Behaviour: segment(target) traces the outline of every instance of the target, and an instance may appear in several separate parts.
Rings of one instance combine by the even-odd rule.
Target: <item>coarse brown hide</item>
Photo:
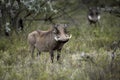
[[[59,60],[60,56],[60,52],[63,46],[66,42],[68,42],[71,37],[71,35],[68,35],[67,30],[66,31],[67,25],[65,24],[55,24],[53,27],[46,31],[38,30],[34,31],[30,33],[29,33],[28,37],[28,41],[30,46],[30,50],[32,54],[32,58],[33,56],[35,47],[39,52],[38,55],[42,52],[49,52],[51,57],[52,62],[53,62],[54,56],[54,51],[56,50],[58,51],[57,56],[57,60]]]

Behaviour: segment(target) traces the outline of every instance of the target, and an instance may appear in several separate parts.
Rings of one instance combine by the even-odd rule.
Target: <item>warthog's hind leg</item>
[[[35,46],[31,45],[30,48],[30,50],[32,58],[34,57],[34,52]]]
[[[41,52],[39,50],[37,53],[37,56],[40,56]]]

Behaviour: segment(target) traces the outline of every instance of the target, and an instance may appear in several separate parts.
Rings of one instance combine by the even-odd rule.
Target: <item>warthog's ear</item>
[[[91,11],[92,9],[92,7],[89,7],[88,10]]]
[[[58,34],[58,32],[59,32],[57,28],[59,25],[58,24],[54,24],[53,28],[54,27],[53,33]]]

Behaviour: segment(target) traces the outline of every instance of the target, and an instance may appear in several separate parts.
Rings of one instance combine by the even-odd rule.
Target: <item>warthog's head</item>
[[[72,36],[73,35],[68,35],[67,29],[66,29],[68,25],[66,24],[58,24],[54,25],[54,27],[53,32],[55,36],[54,37],[55,40],[59,42],[67,42]]]
[[[88,17],[89,20],[93,22],[97,22],[100,18],[100,13],[98,9],[96,8],[89,8]]]

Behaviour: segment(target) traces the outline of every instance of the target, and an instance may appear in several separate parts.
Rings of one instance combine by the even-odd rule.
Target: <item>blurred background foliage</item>
[[[120,5],[120,1],[118,0],[87,0],[64,0],[66,1],[62,0],[1,0],[0,3],[0,24],[1,30],[4,30],[6,23],[10,23],[8,27],[12,29],[10,30],[14,30],[19,28],[19,19],[21,19],[25,21],[27,20],[36,21],[43,21],[48,22],[55,23],[56,19],[58,20],[58,18],[70,18],[70,14],[77,12],[79,13],[80,8],[81,9],[86,9],[90,7],[95,7],[102,8],[110,12],[117,14],[119,17],[120,11],[119,9]]]

